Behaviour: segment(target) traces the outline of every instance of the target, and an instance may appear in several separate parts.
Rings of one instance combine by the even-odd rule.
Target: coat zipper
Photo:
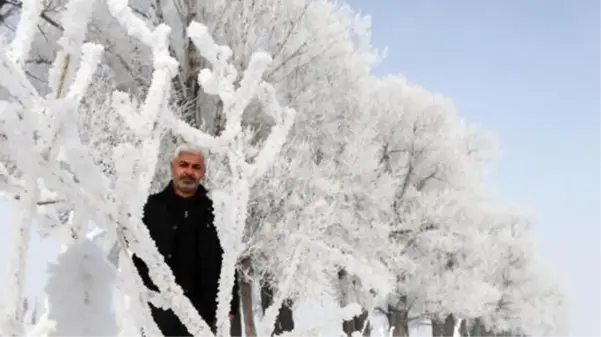
[[[188,215],[188,210],[185,210],[184,214],[184,218],[187,219]]]

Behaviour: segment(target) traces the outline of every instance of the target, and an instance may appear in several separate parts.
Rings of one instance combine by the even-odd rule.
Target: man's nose
[[[189,175],[195,175],[195,170],[193,168],[189,167],[185,168],[185,173]]]

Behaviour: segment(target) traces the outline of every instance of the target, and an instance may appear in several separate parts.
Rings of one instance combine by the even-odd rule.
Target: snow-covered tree
[[[471,320],[486,314],[498,317],[489,310],[502,298],[505,291],[493,277],[505,265],[494,258],[502,255],[494,224],[505,217],[502,212],[490,213],[491,206],[500,204],[490,194],[485,185],[485,174],[494,156],[495,143],[486,132],[474,126],[466,125],[460,120],[448,98],[429,93],[422,88],[409,84],[402,76],[381,79],[373,88],[374,108],[380,111],[387,117],[381,117],[380,141],[382,145],[380,172],[390,174],[395,180],[396,192],[389,217],[391,228],[391,238],[397,245],[391,251],[403,258],[388,266],[397,275],[398,289],[378,311],[387,313],[394,335],[408,335],[410,321],[431,318],[434,335],[451,336],[458,320]],[[499,331],[524,331],[516,326]],[[552,331],[549,324],[545,331]],[[550,285],[547,289],[559,289]],[[555,327],[562,326],[558,321]],[[551,317],[545,314],[540,317]]]
[[[374,141],[379,147],[376,153],[378,166],[371,170],[372,182],[376,177],[387,182],[378,188],[377,192],[388,196],[384,207],[380,208],[392,245],[387,247],[387,251],[381,253],[381,259],[397,279],[397,289],[386,305],[378,311],[387,313],[390,321],[396,323],[394,335],[407,335],[410,319],[409,310],[414,314],[425,309],[415,310],[416,301],[427,301],[425,297],[416,295],[424,290],[425,285],[434,286],[438,285],[441,290],[448,286],[432,281],[433,263],[443,266],[447,264],[448,254],[438,254],[431,245],[419,244],[429,236],[440,237],[460,248],[462,243],[454,232],[466,229],[457,222],[448,221],[457,212],[462,199],[480,185],[482,166],[487,143],[479,142],[480,149],[466,146],[474,136],[457,116],[451,103],[447,98],[429,93],[424,89],[408,83],[403,77],[391,77],[374,81],[368,94],[370,104],[366,104],[364,111],[371,111],[378,122],[379,131]],[[428,283],[424,283],[424,279],[429,277]]]
[[[207,328],[174,281],[173,276],[155,247],[146,228],[140,222],[140,213],[152,179],[157,161],[161,138],[167,128],[189,141],[213,149],[227,156],[231,175],[214,194],[217,226],[226,247],[225,266],[220,284],[219,308],[224,311],[223,301],[230,302],[222,288],[231,288],[234,264],[241,247],[240,239],[245,223],[248,186],[261,175],[284,142],[294,116],[293,110],[280,108],[273,87],[260,79],[272,57],[264,53],[255,53],[237,87],[237,70],[228,63],[229,48],[214,43],[206,27],[196,22],[190,23],[189,32],[202,56],[213,63],[213,71],[204,68],[198,75],[198,81],[207,93],[220,96],[228,120],[223,135],[215,138],[191,127],[177,118],[169,108],[170,80],[175,74],[177,63],[168,53],[170,28],[162,23],[150,30],[132,11],[125,0],[107,2],[110,13],[128,33],[146,46],[152,53],[154,69],[150,86],[143,102],[139,104],[123,92],[108,90],[95,93],[117,113],[124,123],[117,125],[108,123],[86,124],[88,134],[103,133],[118,137],[126,136],[114,146],[104,143],[104,161],[92,156],[93,145],[81,136],[74,112],[96,107],[94,100],[86,107],[81,102],[101,59],[102,45],[83,42],[93,7],[76,0],[68,2],[63,15],[64,36],[58,41],[60,50],[49,72],[49,93],[44,97],[34,88],[26,77],[22,67],[34,34],[39,2],[25,3],[17,32],[7,52],[2,53],[2,84],[11,94],[3,112],[8,159],[16,162],[15,171],[6,175],[14,180],[22,179],[29,183],[21,197],[30,206],[21,208],[26,216],[16,227],[28,228],[34,214],[40,186],[35,179],[43,181],[72,208],[70,220],[64,223],[72,231],[65,257],[86,253],[94,249],[76,249],[74,245],[86,236],[88,220],[117,237],[124,255],[130,251],[139,256],[150,266],[150,276],[160,289],[160,297],[155,297],[154,304],[170,306],[190,331],[206,333]],[[246,106],[256,96],[276,123],[251,165],[245,161],[241,116]],[[148,299],[139,277],[126,267],[120,275],[133,285],[135,308],[146,314],[137,315],[138,324],[152,334],[157,333],[156,326],[148,323],[149,309],[143,310]],[[56,320],[55,333],[77,332],[92,328],[85,319],[79,320],[71,314],[67,322],[59,309],[51,310],[47,318]],[[56,308],[65,288],[48,287],[51,308]],[[14,327],[18,320],[18,308],[14,308],[4,327]],[[22,262],[17,261],[16,284],[22,284]],[[219,322],[220,330],[227,329],[227,322]],[[79,291],[70,296],[84,296]],[[123,126],[130,127],[129,132],[123,130]],[[83,268],[75,264],[72,269]],[[101,267],[92,265],[85,268]]]
[[[500,296],[478,315],[469,317],[467,327],[472,335],[482,335],[491,336],[507,334],[516,335],[559,335],[565,333],[565,299],[560,278],[553,274],[538,254],[537,247],[531,237],[530,221],[527,216],[515,208],[494,206],[482,207],[486,212],[482,219],[487,222],[488,234],[484,241],[485,247],[487,268],[481,277],[496,288]]]

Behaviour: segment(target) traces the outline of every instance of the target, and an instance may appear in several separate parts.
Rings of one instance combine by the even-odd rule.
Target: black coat
[[[154,240],[160,253],[165,257],[166,262],[173,272],[176,280],[204,320],[214,329],[216,320],[218,281],[220,276],[223,251],[214,225],[213,204],[204,187],[200,186],[195,196],[188,198],[183,198],[174,193],[172,181],[164,190],[156,194],[150,195],[144,207],[143,223],[148,227],[151,236]],[[165,336],[176,335],[188,335],[187,331],[171,310],[166,311],[151,307],[155,321]],[[153,290],[158,290],[149,278],[147,267],[141,259],[134,255],[132,259],[146,286]],[[238,275],[236,272],[236,279],[234,287],[230,313],[235,315],[239,314]]]

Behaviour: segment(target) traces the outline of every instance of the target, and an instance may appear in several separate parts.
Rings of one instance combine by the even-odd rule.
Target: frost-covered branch
[[[22,328],[12,332],[6,331],[8,326],[17,327],[21,324],[23,317],[21,310],[22,297],[24,293],[26,264],[29,251],[29,244],[31,228],[35,211],[37,198],[39,191],[35,180],[29,177],[26,182],[24,194],[16,205],[18,210],[17,217],[15,222],[13,238],[11,241],[13,245],[9,259],[9,269],[8,282],[7,286],[11,289],[9,296],[5,301],[7,305],[5,315],[2,324],[7,334],[16,335],[23,333]]]
[[[63,92],[74,75],[74,70],[78,65],[78,59],[80,51],[88,29],[88,24],[94,7],[94,1],[80,0],[68,0],[66,9],[62,14],[62,21],[63,33],[57,43],[61,48],[54,60],[48,74],[49,76],[48,82],[51,92],[49,97],[53,97],[57,99],[63,96]]]
[[[23,0],[21,11],[21,22],[18,26],[10,46],[10,51],[9,56],[11,59],[19,64],[23,63],[26,59],[26,57],[29,53],[35,34],[36,27],[42,10],[42,1],[34,0]]]
[[[264,81],[260,86],[257,95],[259,100],[270,116],[276,121],[276,125],[272,129],[270,134],[264,142],[261,151],[254,157],[254,162],[249,168],[250,181],[254,182],[265,173],[269,166],[274,161],[285,142],[288,134],[293,124],[295,115],[295,111],[287,107],[282,108],[277,100],[274,87]]]
[[[21,107],[30,106],[30,107],[35,106],[40,103],[41,99],[35,88],[27,78],[23,69],[5,52],[0,52],[0,75],[0,85],[8,90],[9,94],[20,103]],[[6,51],[10,49],[0,37],[0,50]]]

